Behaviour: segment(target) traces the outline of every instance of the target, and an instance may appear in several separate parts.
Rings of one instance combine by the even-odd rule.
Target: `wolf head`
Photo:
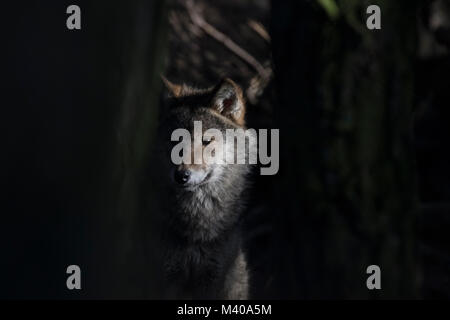
[[[246,169],[240,164],[230,163],[230,158],[238,162],[237,158],[247,160],[249,155],[256,145],[255,134],[245,129],[245,105],[241,88],[230,79],[224,79],[217,86],[207,89],[195,89],[180,85],[176,85],[163,78],[170,95],[161,128],[163,128],[162,138],[166,143],[165,151],[166,156],[170,156],[168,173],[174,187],[186,190],[194,190],[199,187],[214,183],[221,183],[225,184],[232,181],[232,176],[242,174]],[[181,129],[189,133],[190,138],[183,141],[172,141],[174,132]],[[174,152],[184,159],[179,163],[174,163],[173,158]],[[227,129],[233,129],[236,136],[227,138]],[[240,148],[236,140],[242,138],[245,142],[244,149]],[[205,155],[212,155],[217,161],[208,161]],[[219,141],[220,133],[224,141]],[[211,131],[217,135],[210,135]],[[198,124],[202,125],[200,130]]]

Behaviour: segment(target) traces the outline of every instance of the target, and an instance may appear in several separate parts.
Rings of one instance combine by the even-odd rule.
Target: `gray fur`
[[[203,129],[216,128],[224,133],[227,128],[245,128],[231,117],[227,116],[227,110],[223,110],[222,115],[215,111],[219,87],[207,90],[184,90],[183,96],[171,98],[162,122],[159,141],[163,141],[161,152],[164,156],[161,164],[164,174],[168,174],[166,187],[168,204],[164,210],[163,241],[165,250],[164,267],[166,271],[167,290],[166,297],[181,299],[247,299],[249,277],[245,255],[243,248],[241,230],[242,212],[249,173],[252,166],[240,164],[217,164],[207,165],[204,170],[207,170],[209,179],[204,182],[189,188],[182,188],[170,179],[175,166],[170,159],[170,133],[177,128],[185,128],[192,131],[194,120],[202,120]],[[237,93],[235,102],[242,104],[237,108],[244,108],[244,102]],[[236,113],[236,104],[230,106]]]

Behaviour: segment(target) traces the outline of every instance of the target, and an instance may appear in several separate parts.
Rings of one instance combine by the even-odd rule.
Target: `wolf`
[[[169,94],[158,132],[158,141],[162,142],[160,150],[162,181],[167,181],[165,188],[167,206],[163,209],[163,243],[164,249],[165,297],[177,299],[247,299],[249,288],[249,273],[244,249],[242,233],[243,211],[252,168],[251,164],[209,163],[203,162],[174,164],[170,157],[174,143],[171,139],[171,134],[177,129],[182,128],[188,130],[194,139],[194,121],[201,121],[203,132],[209,129],[216,129],[223,133],[228,129],[245,129],[245,103],[241,88],[230,79],[224,79],[216,86],[205,89],[197,89],[183,85],[176,85],[163,78]],[[223,145],[218,147],[225,157],[230,151],[245,158],[250,155],[239,154],[253,149],[254,139],[245,139],[246,150],[238,150],[233,142],[228,139]],[[192,153],[201,152],[212,142],[204,137],[196,137],[202,139],[200,145],[193,144]]]

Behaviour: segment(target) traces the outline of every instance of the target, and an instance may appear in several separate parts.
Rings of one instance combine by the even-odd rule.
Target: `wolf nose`
[[[175,181],[179,184],[184,184],[189,180],[190,172],[189,170],[176,170],[175,173]]]

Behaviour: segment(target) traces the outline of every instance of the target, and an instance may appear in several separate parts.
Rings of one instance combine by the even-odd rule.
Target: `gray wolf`
[[[160,169],[166,182],[165,191],[167,204],[163,212],[163,224],[164,266],[167,298],[186,299],[248,299],[249,276],[241,235],[242,214],[251,166],[247,164],[232,164],[182,163],[176,166],[169,157],[174,143],[171,139],[171,133],[178,128],[184,128],[193,134],[194,121],[201,121],[203,131],[213,128],[225,133],[225,129],[245,129],[245,105],[241,88],[230,79],[224,79],[216,86],[206,89],[196,89],[181,85],[176,85],[163,78],[170,95],[166,102],[166,108],[160,122],[159,135],[161,160]],[[225,155],[229,152],[241,152],[227,139],[222,150]],[[205,149],[212,141],[203,139],[203,143],[192,148],[192,153],[197,148]],[[254,143],[255,139],[246,139],[247,148]]]

